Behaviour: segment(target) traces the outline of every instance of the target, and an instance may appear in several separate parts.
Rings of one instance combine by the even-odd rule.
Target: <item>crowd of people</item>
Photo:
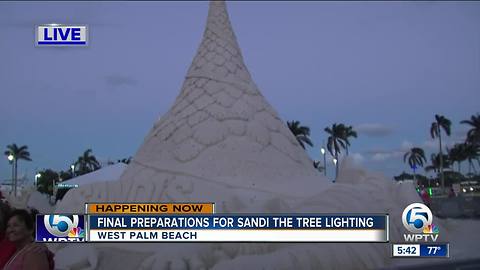
[[[37,211],[33,209],[13,209],[8,202],[0,193],[0,269],[7,270],[50,270],[54,269],[54,264],[53,255],[44,244],[34,242],[35,222]]]

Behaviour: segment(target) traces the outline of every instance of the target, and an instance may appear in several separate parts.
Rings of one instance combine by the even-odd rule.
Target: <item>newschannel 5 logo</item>
[[[41,25],[37,25],[35,31],[35,45],[38,46],[75,46],[75,47],[88,45],[88,30],[87,25],[75,25],[53,24],[45,24]]]
[[[85,219],[83,215],[64,215],[60,214],[52,215],[43,215],[39,214],[36,218],[36,242],[85,242]]]
[[[425,205],[421,203],[412,203],[405,208],[402,215],[402,222],[406,230],[413,234],[404,234],[404,239],[408,242],[417,242],[421,240],[426,242],[430,239],[434,242],[437,240],[439,231],[438,227],[433,224],[433,216],[431,210]]]

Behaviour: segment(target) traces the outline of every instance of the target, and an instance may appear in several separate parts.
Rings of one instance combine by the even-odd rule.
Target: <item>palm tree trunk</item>
[[[445,193],[445,183],[443,165],[443,155],[442,146],[441,133],[440,126],[438,126],[439,141],[439,145],[440,165],[440,176],[442,192]]]

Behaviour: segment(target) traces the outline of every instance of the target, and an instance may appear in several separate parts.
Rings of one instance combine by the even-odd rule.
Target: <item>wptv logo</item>
[[[425,205],[421,203],[412,203],[405,208],[402,215],[402,222],[404,226],[411,234],[404,234],[404,238],[406,242],[416,242],[423,241],[427,242],[430,240],[434,242],[438,239],[438,235],[439,231],[438,227],[433,224],[433,216],[431,210]]]
[[[67,215],[59,214],[57,215],[37,215],[36,230],[36,242],[85,242],[85,220],[83,215]]]

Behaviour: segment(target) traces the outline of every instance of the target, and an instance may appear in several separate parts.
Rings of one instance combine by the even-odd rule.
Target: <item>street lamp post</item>
[[[336,169],[335,177],[334,181],[335,183],[338,173],[337,164],[338,160],[336,158],[332,158],[334,159],[332,160],[334,165]]]
[[[39,174],[38,172],[35,176],[35,188],[39,189],[38,188],[38,178],[42,177],[41,176],[40,172]]]
[[[321,153],[323,156],[324,164],[323,162],[324,166],[324,175],[327,176],[327,171],[326,173],[327,168],[326,159],[326,152],[324,147],[320,147],[322,148],[320,149]]]
[[[11,165],[12,163],[12,174],[11,185],[12,183],[11,191],[14,191],[14,184],[16,184],[14,179],[15,178],[14,173],[15,175],[15,164],[14,160],[15,158],[13,154],[9,154],[7,157],[8,160]],[[15,194],[16,192],[16,187],[15,189]],[[13,195],[16,196],[16,194]]]

